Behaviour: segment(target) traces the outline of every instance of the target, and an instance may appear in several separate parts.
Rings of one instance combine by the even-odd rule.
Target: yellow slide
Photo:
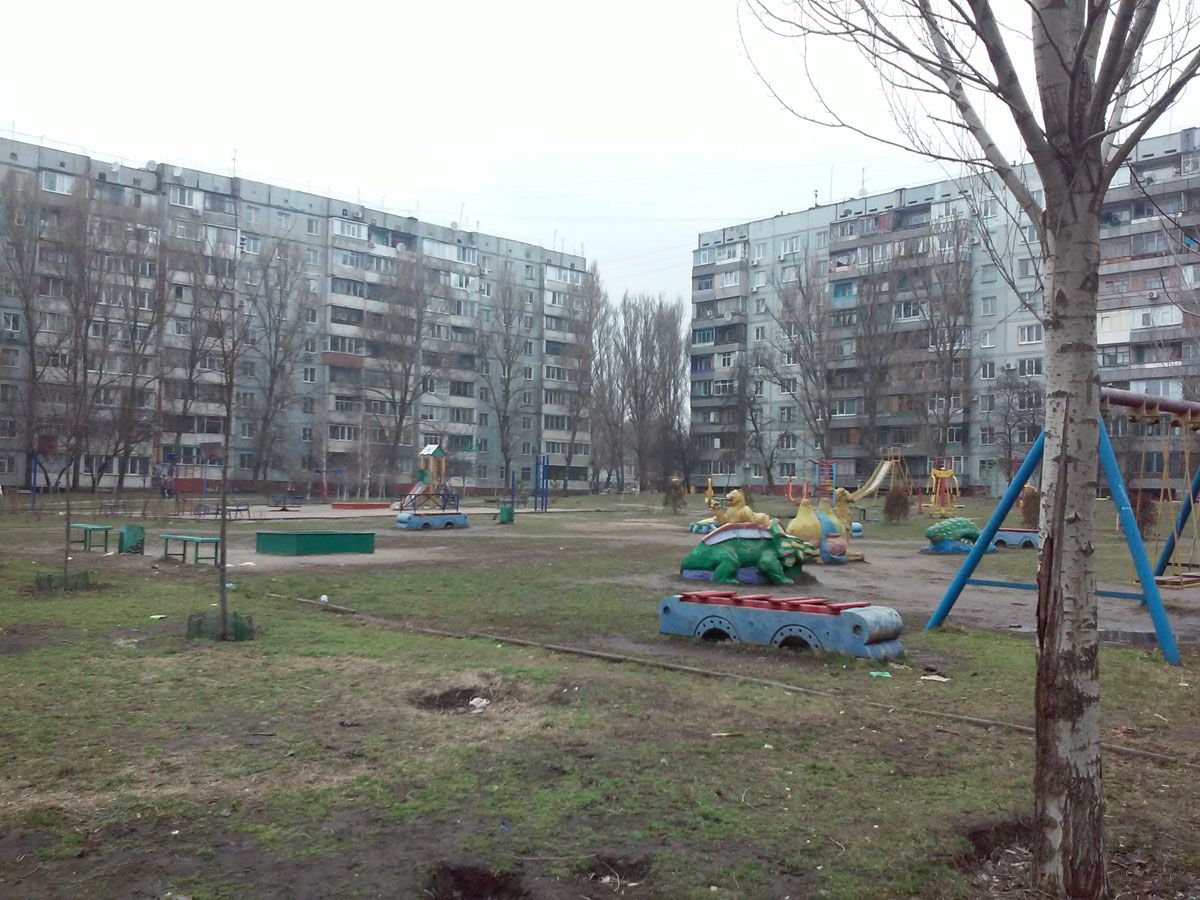
[[[855,502],[866,497],[871,496],[878,492],[890,472],[893,465],[893,460],[886,459],[879,462],[863,486],[857,491],[850,493],[850,502]]]

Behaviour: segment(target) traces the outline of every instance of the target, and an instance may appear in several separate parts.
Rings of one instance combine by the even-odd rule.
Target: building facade
[[[213,471],[229,428],[231,478],[241,482],[312,484],[378,492],[412,480],[421,445],[444,444],[455,484],[484,489],[503,483],[505,466],[528,483],[536,455],[547,454],[551,478],[586,487],[591,444],[574,395],[574,304],[588,277],[584,258],[505,238],[427,222],[285,187],[156,163],[136,168],[30,143],[0,142],[0,486],[28,486],[36,457],[40,483],[148,486],[161,473],[185,479]]]
[[[994,492],[1002,487],[1040,430],[1044,364],[1040,251],[1035,229],[1004,191],[980,176],[909,187],[702,233],[693,254],[691,358],[692,428],[698,463],[694,476],[756,487],[793,479],[816,480],[816,459],[833,459],[839,484],[858,484],[883,455],[902,456],[914,477],[927,475],[932,465],[952,465],[964,487]],[[1196,295],[1200,242],[1200,128],[1143,140],[1107,197],[1103,215],[1097,340],[1102,383],[1153,396],[1195,398],[1200,370],[1200,307]],[[1181,433],[1153,421],[1133,425],[1114,418],[1110,427],[1130,481],[1148,488],[1167,483],[1178,489],[1186,466]],[[1038,194],[1036,174],[1027,170],[1030,187]]]

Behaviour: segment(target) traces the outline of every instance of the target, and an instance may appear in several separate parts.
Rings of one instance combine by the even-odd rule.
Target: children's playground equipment
[[[904,623],[896,610],[863,602],[833,603],[825,599],[804,597],[774,598],[767,594],[738,596],[734,591],[700,591],[664,597],[659,603],[660,633],[720,641],[745,642],[795,650],[836,652],[862,658],[889,660],[901,657],[905,651],[899,639]]]
[[[742,489],[730,490],[724,497],[724,504],[713,499],[711,481],[710,477],[705,496],[705,503],[714,514],[710,517],[690,524],[688,529],[694,533],[707,534],[726,524],[742,523],[756,525],[762,528],[770,528],[773,520],[769,515],[755,512],[749,504]]]
[[[549,455],[539,454],[534,457],[531,473],[533,479],[531,500],[534,511],[548,511],[550,488],[549,465]],[[517,473],[511,470],[509,478],[509,504],[499,506],[498,515],[500,524],[513,524],[515,511],[518,504],[518,486]]]
[[[392,509],[399,512],[396,521],[397,527],[409,529],[418,528],[447,527],[447,521],[453,524],[449,527],[466,527],[468,523],[466,515],[460,512],[460,496],[449,488],[446,478],[446,452],[439,444],[428,444],[421,450],[418,457],[419,467],[417,480],[406,496],[392,505]]]
[[[800,569],[807,560],[817,556],[816,546],[790,536],[774,521],[768,529],[755,524],[727,523],[706,535],[681,563],[680,573],[683,578],[745,584],[792,584],[787,569]]]
[[[850,520],[848,497],[850,492],[840,488],[834,490],[838,506],[837,513],[830,505],[828,499],[820,499],[815,510],[807,496],[797,500],[792,493],[792,486],[790,481],[787,486],[787,497],[798,509],[786,528],[787,533],[817,547],[819,560],[823,563],[841,563],[851,560],[862,561],[862,554],[850,554],[849,541],[854,528]]]
[[[1041,549],[1041,540],[1039,532],[1035,530],[1019,528],[999,528],[993,543],[993,547],[1006,547],[1030,549]]]
[[[953,466],[945,460],[933,464],[927,486],[928,496],[928,512],[929,516],[948,518],[953,517],[959,495],[959,485]]]
[[[942,554],[956,554],[969,553],[980,537],[980,530],[971,520],[960,517],[953,517],[937,522],[926,529],[925,536],[929,541],[929,545],[921,549],[921,553]],[[983,552],[994,552],[995,547],[989,545]]]
[[[1167,662],[1180,665],[1180,654],[1163,604],[1157,577],[1166,573],[1176,550],[1177,538],[1187,525],[1200,492],[1200,468],[1192,474],[1187,494],[1183,499],[1173,530],[1153,566],[1145,549],[1127,489],[1102,415],[1099,430],[1099,453],[1100,461],[1135,569],[1142,592],[1096,590],[1097,596],[1138,600],[1148,608],[1160,647]],[[946,620],[962,590],[969,584],[1037,591],[1036,584],[971,578],[975,569],[1025,485],[1041,461],[1045,445],[1044,430],[1034,443],[926,626],[926,631],[938,627]],[[1185,439],[1191,438],[1187,432],[1200,426],[1200,403],[1138,394],[1129,391],[1101,388],[1101,404],[1108,407],[1116,406],[1137,411],[1131,415],[1147,416],[1152,410],[1158,417],[1169,417],[1170,425],[1182,427]]]

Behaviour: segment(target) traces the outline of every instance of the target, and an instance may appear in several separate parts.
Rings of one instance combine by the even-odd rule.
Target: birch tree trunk
[[[1046,215],[1046,432],[1042,504],[1043,542],[1038,579],[1038,650],[1035,707],[1037,758],[1035,785],[1037,832],[1034,866],[1035,885],[1053,896],[1088,898],[1107,896],[1099,726],[1099,655],[1094,553],[1094,518],[1098,457],[1098,368],[1095,337],[1099,251],[1099,208],[1095,191],[1069,195]]]

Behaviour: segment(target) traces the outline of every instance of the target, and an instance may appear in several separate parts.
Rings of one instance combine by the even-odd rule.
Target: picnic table
[[[108,553],[109,532],[113,526],[106,525],[79,523],[71,523],[69,527],[73,531],[78,530],[82,532],[79,538],[72,537],[69,541],[71,545],[79,544],[85,552],[91,552],[93,538],[96,533],[103,533],[103,552]]]
[[[243,518],[251,519],[249,504],[244,501],[238,501],[231,504],[217,504],[213,505],[201,504],[195,508],[195,515],[201,518],[209,516],[218,517],[223,514],[226,518],[233,519]]]
[[[162,541],[162,559],[173,558],[169,548],[171,541],[177,541],[181,543],[180,558],[182,563],[186,563],[186,557],[189,544],[193,547],[194,563],[198,565],[201,561],[217,564],[219,547],[221,541],[220,537],[188,534],[162,533],[160,537]],[[203,560],[199,556],[201,546],[212,545],[212,556],[206,555]]]

